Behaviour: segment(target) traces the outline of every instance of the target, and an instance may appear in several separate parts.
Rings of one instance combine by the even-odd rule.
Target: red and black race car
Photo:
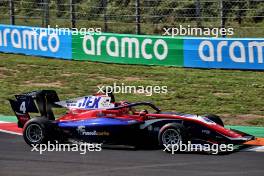
[[[148,102],[138,102],[134,103],[124,102],[115,102],[113,94],[103,95],[87,96],[64,101],[60,101],[55,91],[51,90],[40,90],[14,96],[17,100],[9,100],[14,111],[18,119],[18,126],[23,128],[23,135],[25,140],[29,145],[45,143],[49,140],[64,140],[71,139],[88,142],[99,142],[105,144],[118,144],[136,146],[162,146],[176,144],[180,142],[194,141],[199,143],[222,144],[241,144],[247,141],[254,139],[254,136],[225,128],[223,122],[219,117],[214,115],[202,116],[172,112],[163,112],[153,104]],[[55,119],[52,108],[64,107],[69,109],[67,113]],[[30,118],[29,113],[40,113],[39,117]]]

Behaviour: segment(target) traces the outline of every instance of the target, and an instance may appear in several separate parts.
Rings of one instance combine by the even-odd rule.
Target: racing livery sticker
[[[80,135],[91,136],[109,136],[110,134],[109,132],[105,131],[101,131],[99,132],[95,130],[91,131],[87,131],[85,130],[85,126],[78,126],[76,130],[77,130]]]
[[[70,100],[62,101],[55,103],[63,107],[65,107],[71,109],[104,109],[113,108],[115,104],[111,103],[111,97],[105,96],[84,96],[86,97],[81,97]]]

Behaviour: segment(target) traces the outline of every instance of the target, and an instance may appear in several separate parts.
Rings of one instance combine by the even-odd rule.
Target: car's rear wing
[[[56,91],[52,90],[41,90],[39,91],[34,91],[17,95],[15,95],[16,100],[9,99],[9,101],[14,112],[18,119],[18,126],[21,127],[30,119],[30,117],[29,113],[40,113],[40,117],[45,117],[51,120],[55,120],[54,114],[52,110],[52,107],[60,107],[54,103],[60,101]]]

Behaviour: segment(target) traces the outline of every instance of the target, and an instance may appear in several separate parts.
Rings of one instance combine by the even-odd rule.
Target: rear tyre
[[[48,120],[44,118],[33,118],[26,123],[23,132],[23,136],[26,143],[31,146],[36,144],[40,144],[47,143],[49,139],[50,141],[49,132],[50,124],[49,120]]]
[[[175,145],[179,145],[182,143],[186,143],[187,141],[187,133],[185,127],[181,124],[176,124],[172,123],[174,124],[168,124],[162,127],[160,130],[158,138],[159,144],[162,148],[170,148],[170,149]]]
[[[220,117],[216,115],[212,114],[207,114],[209,115],[205,115],[205,117],[219,125],[224,127],[224,124]]]

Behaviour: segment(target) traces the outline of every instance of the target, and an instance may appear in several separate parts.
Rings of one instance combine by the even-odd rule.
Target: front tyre
[[[49,140],[49,136],[48,135],[49,129],[48,124],[49,126],[49,122],[47,119],[41,118],[34,118],[30,120],[25,124],[25,126],[23,132],[23,136],[26,143],[31,146],[37,144],[41,144],[45,143]]]

